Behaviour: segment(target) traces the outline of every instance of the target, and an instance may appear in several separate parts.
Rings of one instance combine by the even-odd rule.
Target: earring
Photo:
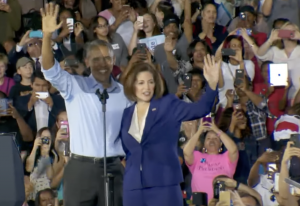
[[[191,57],[190,59],[191,63],[193,61],[193,57]]]
[[[223,147],[221,147],[218,152],[221,153],[223,149],[221,148]]]
[[[203,148],[203,152],[206,153],[207,153],[207,149],[205,148]]]

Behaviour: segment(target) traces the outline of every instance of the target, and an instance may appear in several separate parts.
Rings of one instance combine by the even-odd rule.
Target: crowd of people
[[[300,71],[300,61],[300,2],[292,0],[215,0],[55,0],[0,0],[0,133],[15,133],[15,140],[23,162],[25,195],[24,206],[105,206],[104,147],[104,138],[106,138],[107,171],[112,182],[114,206],[232,206],[300,206],[300,188],[296,187],[300,180]],[[278,78],[274,84],[271,68],[278,67]],[[105,110],[98,96],[107,92]],[[282,84],[277,83],[286,74],[286,79]]]

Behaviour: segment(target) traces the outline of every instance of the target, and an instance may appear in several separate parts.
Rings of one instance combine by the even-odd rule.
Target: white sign
[[[165,35],[158,35],[156,36],[151,37],[147,38],[141,39],[140,38],[139,43],[145,43],[150,51],[154,51],[154,50],[156,46],[165,42]]]

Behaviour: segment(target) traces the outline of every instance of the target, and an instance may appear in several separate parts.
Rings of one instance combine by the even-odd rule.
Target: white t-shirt
[[[219,104],[224,108],[225,108],[227,103],[226,92],[227,90],[234,89],[234,82],[235,74],[237,69],[240,69],[240,65],[233,65],[229,63],[222,62],[221,68],[222,70],[224,82],[224,87],[219,89]],[[244,60],[245,69],[247,72],[247,74],[250,78],[252,82],[253,79],[255,74],[255,67],[252,61],[250,60]]]
[[[300,67],[299,69],[300,61],[300,46],[296,46],[289,57],[288,58],[284,50],[282,50],[275,46],[272,46],[267,52],[265,55],[261,56],[257,56],[260,60],[265,61],[272,61],[275,63],[287,63],[288,65],[289,75],[292,85],[288,93],[288,98],[289,100],[293,99],[300,87]]]
[[[270,192],[271,190],[274,186],[274,181],[272,180],[267,179],[267,175],[260,175],[260,180],[259,184],[254,187],[253,189],[255,190],[261,195],[263,204],[265,206],[278,206],[279,204],[275,199],[274,203],[272,200],[271,202],[271,196],[274,195]]]

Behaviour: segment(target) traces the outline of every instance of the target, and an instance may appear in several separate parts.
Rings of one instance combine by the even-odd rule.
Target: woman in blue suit
[[[180,128],[181,122],[188,121],[201,118],[210,113],[218,93],[217,86],[220,68],[220,62],[215,63],[214,59],[208,55],[205,59],[204,75],[208,83],[205,94],[198,102],[192,103],[186,103],[180,100],[173,95],[169,95],[163,96],[164,88],[164,83],[158,71],[149,64],[145,63],[138,64],[133,67],[126,77],[124,87],[125,94],[127,98],[137,103],[132,106],[124,110],[121,126],[120,136],[126,156],[126,163],[123,188],[123,206],[183,206],[183,199],[179,183],[183,182],[183,177],[177,151],[178,135]]]

